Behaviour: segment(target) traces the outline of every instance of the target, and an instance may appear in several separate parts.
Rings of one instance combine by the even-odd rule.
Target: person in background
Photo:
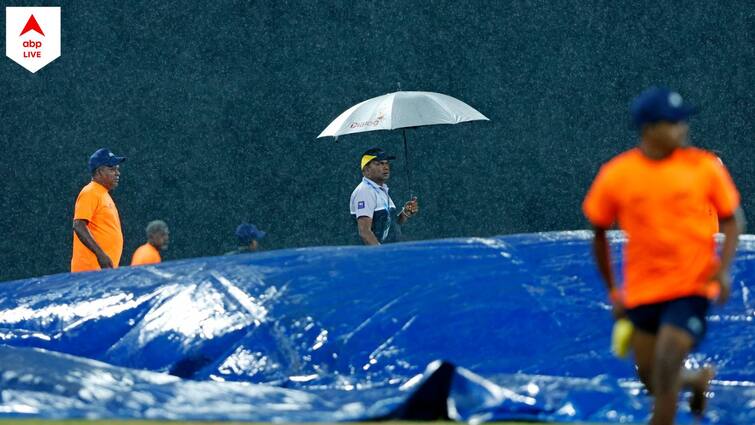
[[[365,245],[379,245],[383,243],[396,242],[401,239],[400,225],[405,224],[409,218],[419,212],[419,207],[416,197],[405,203],[403,209],[397,214],[395,205],[388,193],[389,189],[386,183],[390,176],[390,162],[396,157],[387,155],[381,148],[372,148],[363,153],[361,160],[362,180],[352,193],[350,200],[350,213],[357,225],[358,236]]]
[[[242,223],[236,229],[235,234],[238,240],[239,245],[236,250],[226,253],[228,255],[251,253],[255,252],[259,250],[259,240],[263,239],[266,235],[266,232],[258,229],[254,224]]]
[[[120,175],[120,165],[127,158],[114,155],[111,151],[102,147],[91,155],[88,162],[89,169],[92,179],[80,192],[75,203],[73,223],[73,245],[71,263],[71,272],[77,272],[97,270],[118,267],[123,249],[123,237],[119,215],[115,204],[109,193],[118,186]]]
[[[147,264],[154,264],[162,262],[160,251],[167,249],[169,241],[169,229],[166,223],[160,219],[149,222],[146,228],[146,232],[147,242],[136,249],[132,257],[131,266]]]
[[[633,100],[630,110],[640,137],[638,146],[613,158],[601,168],[583,202],[583,212],[595,229],[593,250],[599,270],[605,282],[616,319],[627,317],[635,328],[630,338],[639,377],[653,398],[652,425],[672,425],[676,414],[678,393],[683,386],[691,389],[690,410],[695,416],[703,416],[706,400],[705,393],[715,371],[709,366],[694,370],[683,368],[684,360],[706,334],[706,316],[710,303],[710,285],[720,285],[719,303],[725,303],[730,293],[730,267],[744,223],[739,194],[728,172],[714,154],[687,146],[688,118],[697,110],[685,104],[679,94],[666,88],[652,87]],[[624,248],[624,280],[620,291],[613,274],[606,231],[617,222],[629,239]],[[708,210],[709,205],[715,209],[724,238],[719,259]]]

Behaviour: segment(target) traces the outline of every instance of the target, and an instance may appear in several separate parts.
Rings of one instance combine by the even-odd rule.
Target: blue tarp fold
[[[67,274],[0,283],[0,416],[37,417],[96,417],[276,421],[332,421],[389,418],[431,419],[447,417],[463,421],[522,420],[626,422],[645,422],[650,405],[629,361],[614,358],[609,353],[610,309],[590,255],[589,232],[551,233],[405,243],[380,247],[325,247],[187,260],[93,273]],[[689,360],[690,365],[712,363],[719,368],[705,422],[725,424],[755,423],[755,337],[751,296],[755,271],[755,237],[744,236],[735,266],[732,299],[725,307],[711,309],[708,338]],[[687,407],[681,404],[679,423],[692,423]],[[620,260],[620,234],[612,236],[616,261]]]

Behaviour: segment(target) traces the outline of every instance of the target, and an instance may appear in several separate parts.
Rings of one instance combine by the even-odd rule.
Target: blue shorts
[[[652,304],[641,305],[626,311],[628,318],[636,328],[655,335],[662,325],[671,325],[685,331],[692,336],[696,345],[701,341],[707,331],[706,315],[711,302],[705,297],[697,296],[690,296]]]

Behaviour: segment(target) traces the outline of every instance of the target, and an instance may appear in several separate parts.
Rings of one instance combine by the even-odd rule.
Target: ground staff
[[[599,269],[608,287],[616,318],[627,316],[634,326],[632,343],[639,376],[654,399],[651,425],[673,424],[679,390],[683,385],[693,391],[689,409],[696,415],[702,415],[705,404],[705,391],[713,374],[711,366],[693,370],[682,370],[683,360],[706,333],[706,315],[709,305],[709,294],[719,292],[719,302],[726,302],[730,288],[729,269],[743,224],[739,195],[727,170],[714,154],[685,145],[688,131],[687,119],[695,110],[685,104],[679,94],[664,88],[650,88],[633,101],[631,109],[634,122],[640,132],[639,146],[615,157],[601,168],[583,203],[583,211],[595,228],[594,251]],[[624,282],[620,292],[613,277],[606,232],[616,221],[628,237],[624,252]],[[718,260],[709,209],[715,208],[725,240]],[[712,285],[720,285],[719,291],[710,291]]]
[[[160,252],[167,249],[169,243],[170,235],[169,229],[166,223],[160,219],[149,222],[146,228],[147,242],[136,249],[132,257],[131,266],[161,263],[162,259]]]
[[[118,186],[120,175],[119,165],[127,158],[117,156],[104,147],[94,153],[89,159],[89,170],[92,176],[91,182],[82,188],[76,200],[73,223],[73,249],[71,263],[71,271],[76,272],[118,267],[123,249],[123,237],[119,215],[115,204],[109,193]]]

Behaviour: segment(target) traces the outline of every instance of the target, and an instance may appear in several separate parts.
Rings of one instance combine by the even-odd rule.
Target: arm
[[[419,208],[417,200],[418,198],[414,197],[405,204],[401,212],[398,217],[398,224],[403,225],[410,217],[419,212]]]
[[[610,251],[610,247],[608,242],[605,228],[594,227],[593,253],[600,273],[603,278],[610,295],[614,310],[615,317],[623,317],[623,305],[618,294],[618,289],[615,282],[611,266]]]
[[[380,245],[379,241],[371,229],[372,225],[372,218],[367,216],[362,216],[357,219],[358,228],[358,232],[360,237],[365,245]]]
[[[730,292],[731,278],[729,272],[729,268],[734,257],[736,250],[739,235],[744,231],[745,219],[741,208],[737,208],[732,216],[720,221],[720,229],[724,236],[724,240],[722,244],[720,264],[718,269],[711,279],[718,281],[721,287],[721,291],[718,300],[720,304],[725,303],[728,299]]]
[[[81,242],[85,246],[94,253],[101,268],[104,269],[113,267],[112,261],[96,242],[87,228],[87,221],[82,219],[74,219],[73,224],[73,229],[76,235]]]

